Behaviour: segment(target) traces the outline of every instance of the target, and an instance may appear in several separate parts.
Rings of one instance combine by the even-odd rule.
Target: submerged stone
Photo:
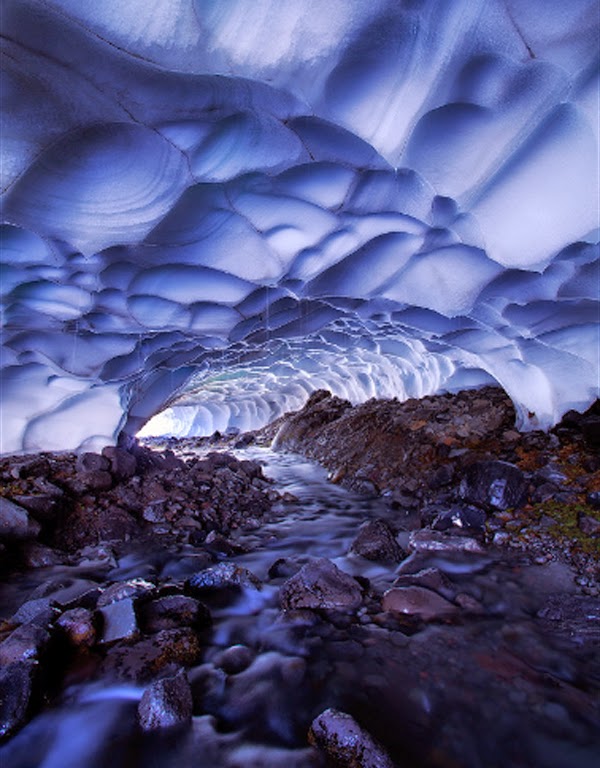
[[[419,586],[408,586],[406,587],[395,587],[387,591],[383,596],[382,605],[383,610],[408,615],[417,615],[425,620],[429,620],[450,615],[457,611],[456,606],[432,590]]]

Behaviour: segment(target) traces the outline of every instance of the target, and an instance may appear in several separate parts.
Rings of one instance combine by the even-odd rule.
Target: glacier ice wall
[[[302,403],[313,389],[324,386],[356,402],[374,396],[406,398],[498,381],[515,401],[520,428],[550,427],[568,408],[585,409],[599,394],[599,10],[596,0],[409,0],[307,0],[297,4],[273,0],[4,0],[2,5],[1,246],[2,333],[0,447],[5,452],[98,447],[141,429],[186,434],[253,428]]]

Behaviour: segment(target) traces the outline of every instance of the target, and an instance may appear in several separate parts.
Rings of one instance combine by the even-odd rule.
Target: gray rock
[[[153,583],[141,578],[136,578],[121,582],[117,582],[111,585],[103,591],[98,600],[97,606],[101,608],[113,603],[129,598],[136,599],[140,597],[149,595],[156,587]]]
[[[409,586],[407,587],[393,587],[384,594],[382,602],[382,610],[409,615],[417,615],[426,620],[449,616],[457,611],[457,607],[435,592],[420,586]]]
[[[16,662],[28,661],[39,662],[48,644],[50,637],[49,633],[45,629],[35,624],[32,623],[28,624],[24,624],[14,630],[0,645],[0,666],[9,665]]]
[[[127,598],[111,603],[99,609],[99,613],[102,618],[102,643],[109,644],[121,640],[134,641],[139,637],[140,631],[138,624],[134,606],[134,600],[131,598]]]
[[[41,597],[48,597],[54,602],[65,609],[80,606],[95,606],[101,591],[101,589],[97,582],[90,580],[67,577],[64,579],[53,579],[42,584],[30,595],[34,599]]]
[[[440,532],[423,529],[411,533],[409,539],[409,549],[412,551],[439,551],[448,552],[457,551],[477,553],[481,554],[485,551],[482,545],[475,539],[470,537],[455,535],[451,535]]]
[[[17,624],[25,624],[32,623],[40,627],[44,627],[51,623],[58,613],[58,609],[53,606],[53,602],[50,598],[44,597],[27,601],[23,603],[11,618],[11,622]]]
[[[309,609],[357,609],[362,602],[362,595],[360,587],[355,579],[338,568],[330,561],[322,557],[311,561],[302,567],[299,572],[282,585],[280,592],[280,605],[286,610]]]
[[[138,707],[138,716],[141,727],[147,731],[184,726],[191,722],[192,712],[192,696],[190,686],[184,671],[180,670],[175,676],[159,680],[153,683],[144,691]]]
[[[382,520],[372,520],[363,525],[351,546],[349,550],[369,560],[378,561],[386,561],[397,562],[403,558],[405,554],[397,542],[393,532],[388,524]]]
[[[394,764],[385,751],[350,715],[334,709],[327,709],[312,722],[309,733],[309,739],[310,743],[322,750],[330,761],[338,768],[395,768]]]
[[[0,539],[11,540],[23,540],[36,538],[42,528],[39,523],[31,518],[27,510],[19,506],[8,499],[0,496]]]
[[[440,569],[433,567],[429,567],[421,570],[413,574],[409,573],[402,574],[397,577],[394,582],[394,586],[418,586],[423,587],[438,593],[447,598],[451,598],[454,594],[455,590],[451,582],[445,574]]]
[[[39,667],[35,661],[24,661],[8,665],[0,669],[0,739],[11,735],[26,723],[29,712],[36,678]]]
[[[481,461],[470,465],[465,471],[459,490],[461,497],[470,503],[491,510],[503,510],[518,506],[524,497],[527,484],[523,472],[516,466],[507,462],[499,461]]]
[[[223,562],[199,572],[190,577],[186,582],[187,586],[193,591],[202,592],[208,590],[219,589],[231,587],[251,587],[255,589],[261,589],[262,585],[259,579],[248,570],[233,563],[229,562]]]

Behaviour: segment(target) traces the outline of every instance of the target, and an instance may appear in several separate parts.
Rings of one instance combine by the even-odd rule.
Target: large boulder
[[[324,558],[319,558],[311,561],[302,567],[298,572],[282,585],[280,592],[280,605],[286,610],[309,609],[333,609],[352,610],[358,608],[362,601],[362,595],[360,587],[355,579],[338,568],[330,561]]]
[[[515,465],[502,461],[481,461],[474,463],[467,467],[461,481],[459,490],[461,497],[470,503],[491,511],[500,510],[516,507],[520,504],[524,497],[527,485],[523,472]]]

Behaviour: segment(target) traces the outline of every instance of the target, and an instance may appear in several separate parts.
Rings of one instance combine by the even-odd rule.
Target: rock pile
[[[404,526],[475,536],[478,540],[463,541],[463,547],[479,548],[484,542],[519,549],[542,562],[556,558],[565,560],[579,571],[580,584],[591,594],[598,594],[600,547],[600,457],[597,450],[600,406],[596,404],[585,414],[570,412],[552,432],[518,433],[513,427],[515,415],[511,401],[501,389],[489,388],[401,402],[394,400],[372,400],[354,407],[325,391],[315,391],[301,411],[280,418],[273,445],[279,450],[294,450],[325,465],[333,481],[356,491],[386,497]],[[431,531],[413,540],[413,546],[433,548],[451,545],[448,536],[433,536]],[[354,547],[372,546],[373,531],[363,531]],[[388,550],[389,560],[396,556]]]

